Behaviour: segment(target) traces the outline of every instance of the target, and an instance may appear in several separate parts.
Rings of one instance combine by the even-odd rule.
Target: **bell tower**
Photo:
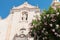
[[[60,4],[59,0],[53,0],[52,5],[52,9],[53,7],[56,11],[56,8],[60,8]]]
[[[53,2],[59,2],[59,0],[53,0]]]

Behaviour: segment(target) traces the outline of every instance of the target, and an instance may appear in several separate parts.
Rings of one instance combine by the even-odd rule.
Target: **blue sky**
[[[24,3],[26,0],[0,0],[0,15],[2,18],[6,18],[9,14],[12,7],[14,6],[18,6]],[[36,6],[38,3],[38,5],[41,10],[46,9],[48,9],[52,2],[52,0],[28,0],[26,1],[32,5]]]

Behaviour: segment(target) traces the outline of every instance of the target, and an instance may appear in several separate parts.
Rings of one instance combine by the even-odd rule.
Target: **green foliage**
[[[33,20],[32,23],[34,25],[36,25],[38,23],[37,20]]]
[[[57,8],[57,12],[59,12],[60,14],[60,8]]]
[[[47,12],[49,14],[55,14],[57,12],[51,7],[50,7]]]

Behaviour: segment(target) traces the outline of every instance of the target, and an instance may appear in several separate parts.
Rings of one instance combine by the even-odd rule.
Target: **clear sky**
[[[2,18],[6,18],[9,14],[12,7],[14,6],[18,6],[24,3],[26,0],[0,0],[0,15]],[[28,3],[35,6],[38,4],[38,5],[40,9],[40,10],[47,9],[48,9],[52,2],[52,0],[27,0]]]

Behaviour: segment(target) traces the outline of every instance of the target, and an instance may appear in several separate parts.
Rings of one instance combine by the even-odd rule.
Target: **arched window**
[[[27,12],[23,11],[25,12],[22,12],[22,20],[27,20],[28,19],[28,15]]]

